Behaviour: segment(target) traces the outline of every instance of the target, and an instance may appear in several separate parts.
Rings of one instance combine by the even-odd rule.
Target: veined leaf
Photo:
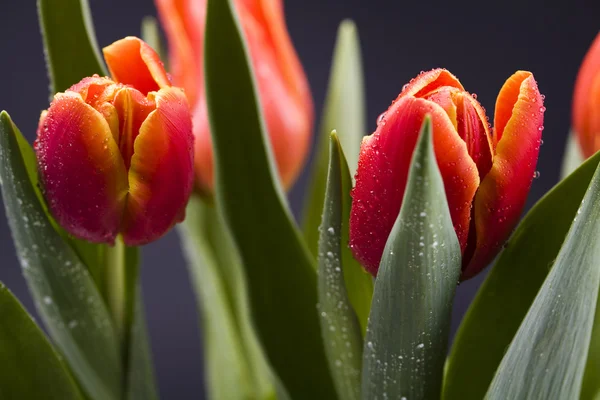
[[[303,229],[306,242],[313,255],[317,256],[319,237],[318,227],[321,222],[326,186],[329,148],[329,135],[332,130],[336,130],[339,134],[339,139],[348,161],[351,177],[356,171],[361,141],[366,129],[365,115],[366,111],[362,64],[359,40],[356,25],[350,20],[345,20],[340,25],[334,52],[324,110],[319,135],[317,139],[316,159],[311,173],[310,186],[304,209],[304,216]],[[352,298],[353,291],[349,291],[352,303],[355,304]]]
[[[90,274],[77,255],[56,231],[48,218],[29,177],[19,144],[24,140],[6,112],[1,112],[0,117],[0,178],[6,213],[26,281],[36,304],[39,313],[46,325],[50,334],[89,397],[93,399],[114,399],[119,395],[121,388],[121,365],[119,359],[119,345],[110,316]]]
[[[349,187],[343,183],[348,183],[349,173],[341,147],[336,135],[332,132],[330,144],[329,170],[320,233],[318,265],[319,310],[321,318],[321,329],[329,364],[339,399],[344,400],[360,399],[360,379],[363,341],[359,322],[350,302],[344,279],[345,266],[342,253],[346,245],[343,241],[342,229],[342,220],[346,216],[343,211],[346,196],[349,196]]]
[[[500,364],[485,399],[537,399],[544,400],[577,399],[580,394],[590,340],[600,284],[600,169],[597,169],[592,179],[554,264],[519,328]]]
[[[64,91],[85,77],[96,74],[107,75],[106,69],[102,60],[96,41],[93,25],[87,0],[37,0],[39,21],[41,27],[48,70],[51,83],[50,88],[51,94]]]
[[[377,275],[363,358],[362,395],[363,400],[382,399],[438,399],[441,393],[443,370],[447,346],[453,298],[461,270],[461,251],[451,220],[442,179],[436,161],[432,143],[431,120],[426,117],[413,156],[403,201],[400,211],[387,242]]]
[[[444,385],[443,400],[481,400],[485,394],[505,352],[548,274],[563,242],[593,174],[600,160],[600,152],[587,161],[572,174],[559,183],[532,208],[519,225],[498,258],[470,307],[457,333],[447,364]]]
[[[0,282],[0,348],[0,360],[2,360],[2,370],[0,374],[0,399],[36,399],[59,400],[83,400],[75,382],[70,375],[68,370],[42,332],[15,297]]]
[[[235,11],[230,0],[208,0],[205,45],[205,77],[209,119],[215,153],[217,201],[240,254],[248,283],[251,310],[255,326],[270,363],[289,392],[300,398],[335,398],[335,393],[329,372],[322,342],[316,305],[317,297],[315,265],[297,230],[278,181],[257,98],[253,74]]]

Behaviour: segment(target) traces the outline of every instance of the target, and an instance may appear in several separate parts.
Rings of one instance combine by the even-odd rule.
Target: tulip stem
[[[126,247],[120,236],[115,241],[114,246],[108,248],[105,266],[105,284],[106,298],[109,310],[112,316],[117,333],[122,342],[124,341],[126,314],[126,287],[125,264],[125,251]]]

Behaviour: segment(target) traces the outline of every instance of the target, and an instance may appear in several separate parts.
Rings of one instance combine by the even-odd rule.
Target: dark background
[[[408,81],[422,70],[443,66],[456,74],[468,91],[477,93],[479,100],[492,116],[496,96],[504,81],[518,68],[533,71],[546,100],[544,140],[538,164],[540,177],[534,181],[529,200],[529,206],[555,184],[558,178],[564,143],[570,124],[570,108],[573,85],[579,65],[588,47],[600,28],[600,1],[494,1],[476,0],[456,2],[381,0],[286,0],[285,4],[289,29],[311,84],[317,112],[322,108],[337,24],[344,18],[353,18],[358,26],[362,44],[367,91],[369,131],[374,129],[377,116],[384,111]],[[203,399],[202,351],[193,295],[187,277],[176,234],[172,231],[163,239],[144,248],[143,283],[153,352],[162,397],[166,399]],[[33,141],[40,111],[48,106],[48,86],[34,0],[18,1],[0,0],[0,109],[6,109],[29,140]],[[141,17],[157,13],[151,0],[90,0],[100,47],[127,35],[138,35]],[[35,312],[20,271],[4,213],[0,211],[0,278],[24,303],[31,312]],[[460,285],[455,306],[454,331],[484,276],[480,276]],[[304,175],[291,193],[292,208],[298,216],[306,182]]]

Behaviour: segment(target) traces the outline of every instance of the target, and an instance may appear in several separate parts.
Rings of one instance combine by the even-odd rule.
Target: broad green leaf
[[[203,203],[198,195],[192,195],[186,211],[186,219],[180,231],[192,281],[198,301],[198,306],[202,321],[205,355],[205,362],[208,380],[207,385],[210,399],[241,399],[254,398],[258,399],[269,398],[268,391],[261,394],[252,374],[259,371],[252,371],[241,335],[240,327],[234,311],[237,303],[232,289],[240,286],[234,282],[244,276],[234,277],[236,267],[235,250],[228,256],[218,257],[224,253],[217,253],[214,248],[220,245],[215,243],[215,239],[222,241],[220,233],[215,233],[221,223],[214,208]],[[221,268],[229,270],[227,275]]]
[[[93,399],[114,399],[120,393],[121,381],[121,366],[119,360],[119,343],[109,314],[90,274],[75,252],[56,231],[48,218],[31,182],[19,145],[20,133],[6,112],[1,112],[0,117],[0,178],[6,213],[25,278],[40,314],[51,336],[89,397]]]
[[[600,398],[600,298],[596,305],[596,312],[594,320],[594,326],[592,332],[592,336],[589,350],[580,399],[585,400],[595,400]]]
[[[587,161],[572,174],[559,183],[532,208],[519,225],[498,258],[470,307],[458,331],[448,360],[444,384],[443,400],[480,400],[484,396],[505,352],[548,274],[561,246],[600,159],[600,152]]]
[[[87,0],[37,0],[39,22],[41,27],[47,66],[50,80],[50,90],[51,94],[64,91],[85,77],[95,74],[107,75],[106,69],[100,55],[94,31],[93,24]]]
[[[454,292],[461,272],[461,251],[451,220],[442,179],[435,158],[432,141],[431,120],[427,117],[421,130],[420,137],[414,152],[402,206],[386,245],[377,276],[363,359],[362,396],[363,400],[382,399],[439,399],[441,393],[443,370],[446,353]]]
[[[128,354],[127,363],[127,377],[126,400],[157,400],[158,396],[153,367],[147,331],[146,322],[140,283],[138,282],[134,294],[134,306],[131,324],[129,330]]]
[[[161,40],[159,24],[155,17],[150,16],[146,16],[142,19],[141,30],[141,38],[157,52],[162,60],[166,63],[165,52]]]
[[[343,211],[345,198],[348,194],[345,190],[343,174],[347,172],[347,166],[337,136],[332,132],[330,145],[329,170],[324,203],[322,223],[320,227],[320,235],[318,261],[319,310],[321,318],[321,329],[329,364],[339,398],[340,400],[360,399],[360,378],[363,340],[359,322],[350,302],[344,279],[344,270],[346,266],[343,262],[342,252],[346,246],[342,237],[342,222],[345,215]]]
[[[568,234],[549,273],[526,315],[499,366],[486,395],[486,399],[543,400],[577,399],[580,393],[591,336],[600,283],[600,167],[595,173],[580,206],[577,210]]]
[[[567,138],[566,146],[563,158],[561,170],[561,177],[565,178],[578,168],[583,162],[585,160],[580,149],[579,144],[576,137],[576,133],[573,131],[571,131]]]
[[[76,384],[56,352],[45,336],[15,297],[10,292],[0,281],[0,359],[2,363],[0,375],[0,399],[7,399],[83,400]]]
[[[205,45],[205,76],[208,111],[215,154],[217,201],[240,254],[248,284],[251,312],[255,326],[270,363],[289,392],[300,398],[336,398],[321,339],[317,308],[316,267],[297,230],[278,181],[256,94],[253,75],[242,34],[230,0],[208,0]]]
[[[320,224],[326,185],[328,164],[329,135],[332,130],[337,130],[341,144],[348,161],[351,175],[356,171],[361,140],[365,133],[366,128],[365,115],[366,111],[363,76],[359,38],[355,24],[350,20],[344,20],[339,27],[329,79],[329,83],[319,135],[317,139],[316,159],[311,174],[309,194],[306,198],[303,227],[304,235],[309,248],[316,258],[319,236],[318,228]]]

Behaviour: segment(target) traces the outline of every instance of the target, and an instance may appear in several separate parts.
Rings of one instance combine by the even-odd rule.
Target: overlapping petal
[[[56,94],[48,111],[42,115],[35,145],[44,193],[51,211],[60,225],[77,237],[96,242],[112,242],[118,233],[123,213],[127,190],[126,170],[118,147],[114,140],[108,124],[101,114],[83,101],[82,96],[74,92]]]

